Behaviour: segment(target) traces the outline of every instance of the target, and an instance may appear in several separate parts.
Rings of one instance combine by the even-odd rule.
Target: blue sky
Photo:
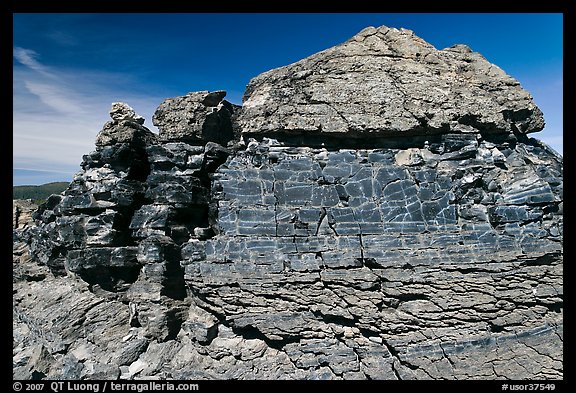
[[[95,137],[106,121],[111,102],[125,101],[147,120],[145,125],[156,131],[150,120],[156,108],[164,99],[199,90],[226,90],[228,101],[239,104],[245,88],[251,78],[267,70],[292,63],[319,51],[343,42],[367,26],[407,27],[440,50],[457,43],[465,43],[514,77],[530,92],[544,113],[547,125],[544,131],[530,135],[546,142],[562,154],[563,147],[563,96],[563,14],[483,14],[479,13],[461,14],[205,14],[87,14],[13,14],[13,76],[13,185],[40,184],[53,181],[70,181],[74,173],[79,172],[82,155],[94,150]]]

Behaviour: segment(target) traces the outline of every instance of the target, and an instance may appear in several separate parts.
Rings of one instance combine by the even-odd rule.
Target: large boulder
[[[367,134],[374,136],[406,136],[458,132],[502,133],[528,133],[542,130],[544,125],[543,115],[530,96],[515,79],[465,45],[455,45],[440,51],[408,30],[383,27],[368,27],[344,43],[315,54],[293,64],[268,71],[250,80],[244,95],[242,111],[239,117],[239,126],[244,134],[270,135],[275,134],[321,134],[327,137],[339,136],[343,138],[360,137]]]
[[[159,128],[159,136],[161,141],[180,141],[194,144],[198,143],[215,142],[225,145],[233,136],[231,117],[234,111],[234,106],[224,99],[226,91],[199,91],[189,93],[184,96],[166,99],[158,108],[153,117],[153,124]]]

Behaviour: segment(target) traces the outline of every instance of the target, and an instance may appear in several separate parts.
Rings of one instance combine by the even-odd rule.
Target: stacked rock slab
[[[42,265],[34,267],[23,257],[15,277],[14,376],[23,378],[325,379],[562,379],[563,286],[562,279],[563,243],[562,156],[526,134],[543,129],[543,115],[517,81],[462,44],[439,51],[408,30],[367,28],[348,41],[288,66],[266,72],[249,82],[241,110],[223,100],[225,92],[198,92],[164,101],[153,116],[160,135],[151,134],[129,106],[113,105],[112,119],[98,136],[96,152],[84,157],[83,169],[62,196],[54,196],[36,213],[37,226],[17,235],[29,241],[32,257]]]

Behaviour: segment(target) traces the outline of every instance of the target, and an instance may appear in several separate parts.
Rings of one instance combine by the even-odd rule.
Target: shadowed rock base
[[[310,338],[283,345],[258,337],[247,329],[233,329],[229,323],[219,324],[200,309],[192,307],[181,332],[173,339],[162,342],[142,338],[139,327],[130,327],[130,309],[124,302],[103,298],[89,291],[86,283],[62,277],[53,277],[45,266],[41,272],[48,278],[38,281],[24,279],[38,274],[38,266],[20,263],[21,280],[14,281],[13,338],[14,342],[13,379],[108,379],[142,377],[154,377],[184,379],[291,379],[295,378],[330,379],[338,378],[363,379],[562,379],[562,325],[546,325],[515,329],[514,333],[482,333],[458,340],[425,339],[423,343],[400,348],[369,331],[341,324],[336,320],[324,324],[325,338]]]

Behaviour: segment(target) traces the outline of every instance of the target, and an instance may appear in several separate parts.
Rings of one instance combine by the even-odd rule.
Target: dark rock
[[[198,240],[194,239],[190,239],[189,242],[183,245],[181,251],[182,260],[181,263],[183,264],[187,264],[191,262],[200,261],[205,260],[206,256],[205,247],[203,243]]]
[[[141,264],[152,263],[156,263],[164,261],[180,261],[180,254],[179,249],[172,240],[172,239],[166,236],[150,236],[140,242],[138,246],[138,254],[137,259]]]
[[[117,359],[117,363],[122,366],[123,365],[128,365],[136,361],[140,355],[145,351],[149,343],[146,339],[138,339],[130,340],[126,345],[121,348],[121,351]],[[104,379],[109,378],[105,374],[103,377]]]
[[[205,146],[205,157],[204,170],[209,173],[213,173],[220,165],[224,163],[226,159],[231,153],[231,151],[214,142],[208,142]]]
[[[195,146],[180,142],[175,143],[167,143],[160,145],[152,145],[147,148],[148,159],[152,166],[152,170],[166,171],[175,169],[183,170],[190,169],[197,170],[201,168],[204,156],[204,146]]]
[[[201,180],[195,177],[175,174],[171,172],[166,172],[154,171],[147,179],[148,188],[146,192],[145,197],[158,203],[165,204],[184,205],[204,205],[208,203],[209,195],[209,190],[203,186]]]
[[[145,205],[135,212],[129,227],[134,230],[134,236],[144,238],[155,234],[164,235],[164,233],[169,221],[173,215],[173,209],[165,205]]]
[[[202,101],[202,104],[208,107],[215,107],[219,105],[222,101],[226,95],[226,91],[220,90],[218,91],[211,92],[205,95]]]

